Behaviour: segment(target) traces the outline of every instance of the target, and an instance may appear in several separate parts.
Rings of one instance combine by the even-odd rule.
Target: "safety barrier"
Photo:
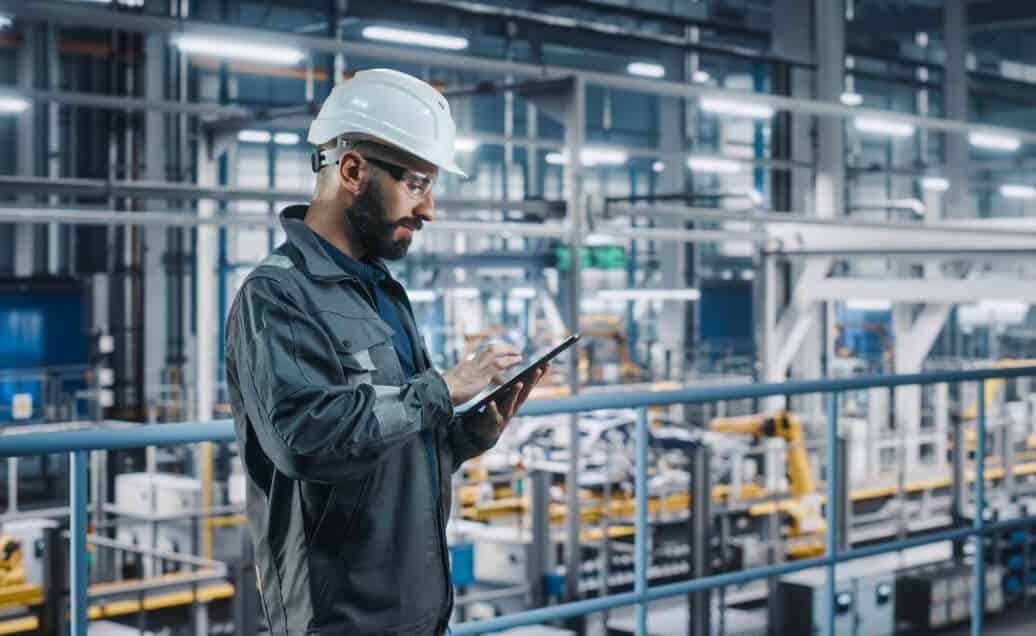
[[[986,524],[985,513],[985,471],[985,382],[990,379],[1036,376],[1036,366],[1027,367],[965,371],[943,371],[917,374],[710,387],[654,392],[645,391],[538,400],[526,404],[519,415],[534,416],[620,408],[639,408],[636,430],[634,589],[630,592],[562,604],[454,626],[453,635],[465,636],[558,620],[637,604],[636,634],[646,635],[648,601],[763,579],[821,566],[826,567],[826,634],[834,635],[835,565],[839,563],[928,544],[982,535],[1036,523],[1036,517]],[[978,410],[975,457],[975,511],[973,525],[847,551],[838,551],[836,523],[827,523],[825,556],[649,587],[647,574],[647,493],[648,407],[820,393],[828,394],[826,518],[835,519],[838,515],[837,450],[837,409],[839,393],[855,390],[977,381]],[[0,457],[7,457],[70,452],[71,543],[70,560],[71,633],[75,636],[87,635],[87,471],[89,451],[196,443],[208,441],[233,441],[233,427],[230,419],[209,422],[142,426],[123,430],[89,430],[0,436]],[[973,563],[976,592],[972,596],[971,629],[973,636],[981,635],[985,602],[984,550],[976,548]]]

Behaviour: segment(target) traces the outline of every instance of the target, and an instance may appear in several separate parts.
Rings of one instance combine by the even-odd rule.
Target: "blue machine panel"
[[[717,345],[736,345],[743,346],[752,342],[753,334],[753,316],[752,287],[751,283],[731,282],[709,285],[705,284],[701,285],[700,312],[700,340]]]
[[[41,290],[30,283],[23,283],[16,286],[0,283],[0,365],[2,369],[31,368],[65,365],[85,364],[88,360],[88,341],[83,329],[82,291],[78,284],[60,285],[46,284]]]
[[[31,393],[34,412],[43,401],[43,383],[45,369],[60,366],[88,364],[88,339],[83,329],[82,285],[75,281],[55,281],[12,280],[0,282],[0,406],[10,407],[14,394]],[[10,413],[6,408],[0,408],[0,420],[6,420]]]

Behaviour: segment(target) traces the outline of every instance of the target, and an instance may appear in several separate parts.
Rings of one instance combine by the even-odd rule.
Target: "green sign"
[[[581,246],[581,252],[580,264],[581,268],[606,270],[615,269],[625,269],[626,263],[624,247],[614,245],[602,245],[600,246]],[[559,271],[568,271],[571,263],[571,248],[567,246],[559,246],[554,249],[557,260],[556,266]]]

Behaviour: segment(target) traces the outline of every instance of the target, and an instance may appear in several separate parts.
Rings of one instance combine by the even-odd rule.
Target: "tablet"
[[[509,377],[503,384],[489,387],[467,403],[459,407],[456,412],[462,416],[480,412],[492,402],[507,395],[509,391],[515,384],[532,376],[534,370],[551,361],[579,340],[580,334],[575,334],[570,336],[530,364],[523,367],[516,372],[508,372]]]

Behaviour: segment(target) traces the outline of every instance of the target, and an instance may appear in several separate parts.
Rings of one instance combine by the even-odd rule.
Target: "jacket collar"
[[[308,211],[308,205],[292,205],[281,211],[280,220],[288,242],[298,250],[304,260],[306,272],[314,279],[333,281],[356,279],[354,275],[346,272],[333,261],[324,248],[318,235],[308,226],[303,221]],[[381,259],[371,257],[367,262],[390,278],[389,271]]]

